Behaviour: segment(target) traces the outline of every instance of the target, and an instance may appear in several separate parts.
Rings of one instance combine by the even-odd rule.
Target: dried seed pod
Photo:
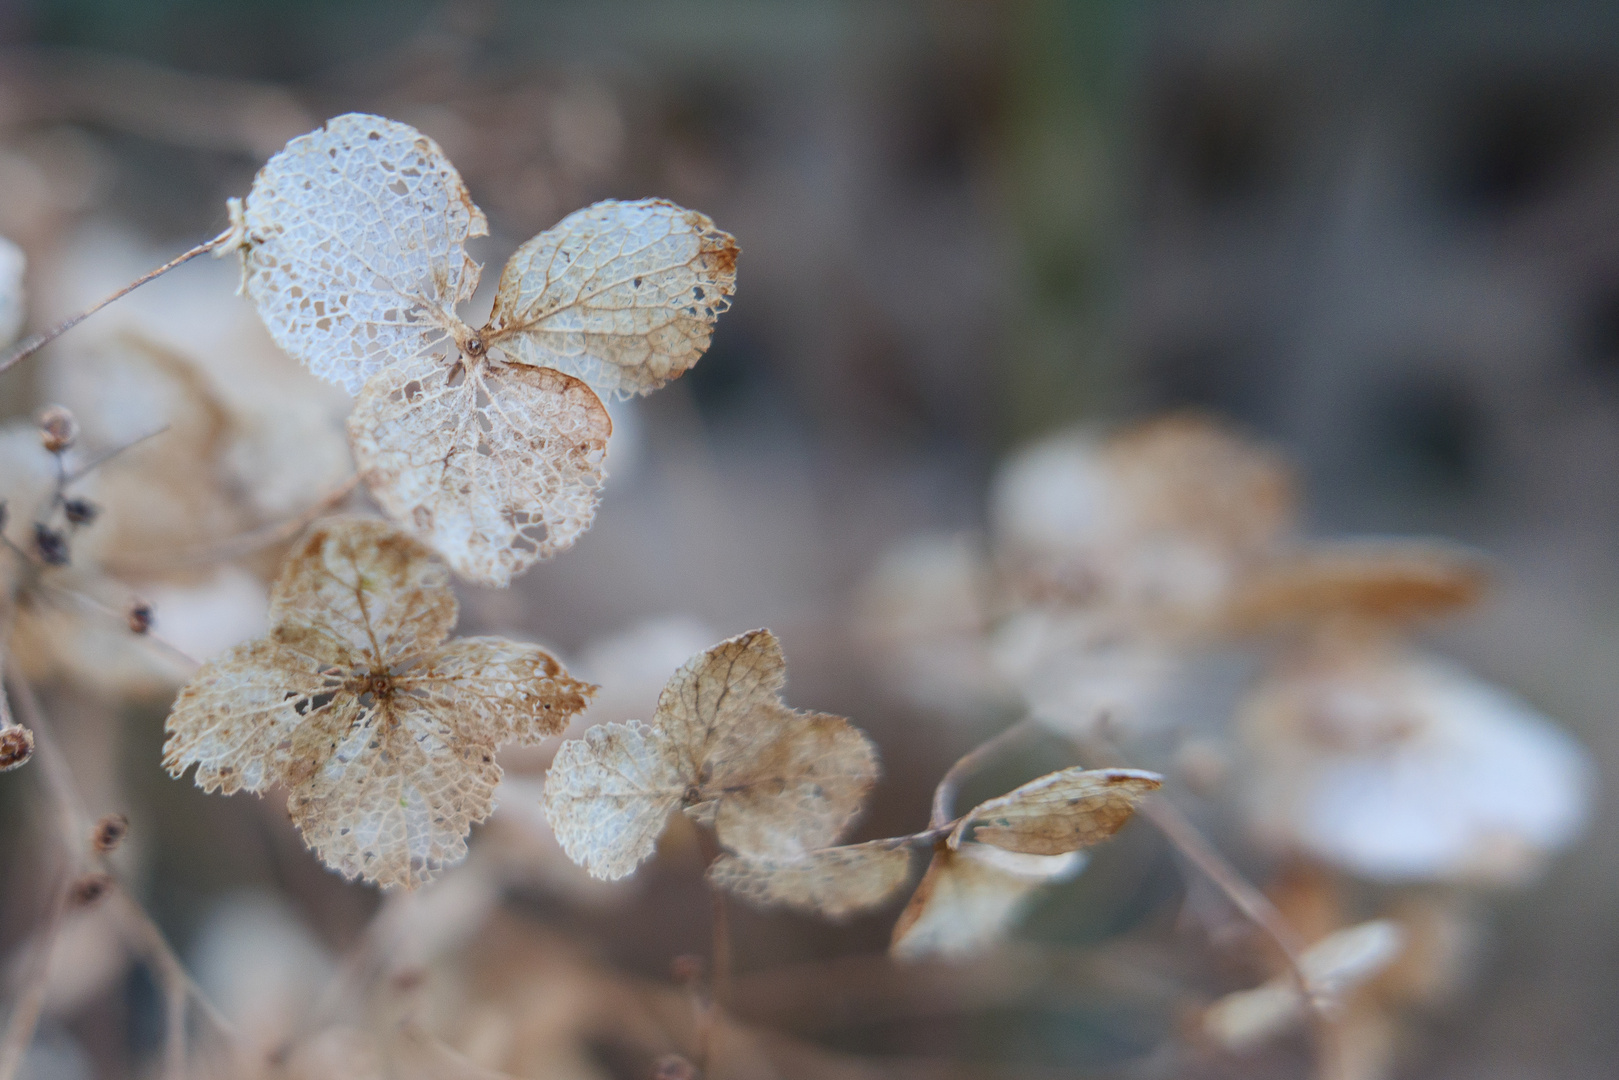
[[[100,900],[115,887],[116,882],[111,874],[100,872],[85,875],[74,882],[70,889],[68,898],[71,906],[81,908],[92,906]]]
[[[83,526],[91,524],[100,514],[100,506],[86,499],[80,498],[70,498],[63,501],[64,515],[69,522],[75,526]]]
[[[154,618],[154,613],[151,605],[143,601],[135,601],[128,610],[126,617],[128,627],[131,632],[138,635],[143,635],[149,632],[153,624]]]
[[[0,726],[0,772],[19,767],[30,759],[34,750],[34,737],[29,729],[20,725]]]
[[[129,826],[128,817],[119,813],[110,813],[101,817],[92,829],[91,838],[92,847],[99,853],[107,855],[118,848],[127,835]]]
[[[38,419],[41,441],[46,450],[54,454],[60,454],[71,448],[77,440],[79,429],[75,416],[63,406],[51,405],[41,412]]]
[[[53,566],[64,566],[70,562],[70,550],[66,537],[59,531],[37,521],[34,525],[34,545],[37,556],[46,564]]]

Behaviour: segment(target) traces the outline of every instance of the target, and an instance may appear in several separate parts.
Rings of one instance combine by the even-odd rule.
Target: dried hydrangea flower
[[[693,658],[671,678],[660,697],[652,725],[608,723],[593,728],[560,748],[546,777],[545,808],[565,852],[599,878],[623,878],[652,853],[670,814],[681,809],[714,829],[719,842],[734,853],[754,858],[792,860],[836,842],[857,814],[877,775],[876,752],[865,736],[840,716],[792,711],[781,700],[786,666],[778,640],[767,630],[756,630],[728,640]]]
[[[447,639],[458,610],[443,567],[422,544],[380,521],[335,518],[318,525],[294,548],[271,593],[270,632],[205,665],[179,695],[167,722],[164,766],[177,777],[195,763],[195,782],[206,791],[261,791],[276,783],[289,788],[288,811],[307,842],[332,869],[387,886],[415,887],[464,856],[469,826],[489,815],[500,770],[493,757],[502,742],[533,742],[562,730],[585,707],[594,688],[569,677],[558,662],[541,648],[490,637]]]
[[[485,219],[439,146],[407,125],[365,114],[346,114],[293,141],[265,165],[246,200],[241,220],[246,285],[278,343],[320,375],[361,394],[348,429],[360,473],[387,513],[436,547],[460,574],[498,586],[531,564],[570,546],[592,521],[611,422],[596,392],[627,396],[654,390],[696,363],[734,289],[736,243],[704,216],[659,200],[604,202],[575,213],[517,250],[504,269],[490,322],[475,331],[456,312],[476,287],[481,269],[465,251],[468,240],[488,233]]]

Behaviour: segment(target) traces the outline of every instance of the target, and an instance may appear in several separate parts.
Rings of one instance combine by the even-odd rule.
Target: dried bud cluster
[[[109,854],[118,848],[128,834],[129,822],[125,815],[118,813],[110,813],[100,818],[92,829],[91,842],[93,849],[100,854]]]
[[[42,444],[46,450],[53,454],[61,454],[71,448],[77,440],[79,432],[79,425],[73,414],[67,408],[57,405],[52,405],[43,410],[37,420]]]
[[[34,750],[34,736],[29,729],[21,725],[0,726],[0,771],[5,771],[19,767],[30,759]]]

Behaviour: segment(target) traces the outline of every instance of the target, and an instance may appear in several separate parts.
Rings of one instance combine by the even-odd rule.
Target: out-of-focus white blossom
[[[1521,700],[1450,665],[1383,645],[1348,645],[1324,650],[1264,683],[1239,711],[1238,726],[1252,760],[1247,793],[1249,818],[1257,835],[1277,847],[1300,851],[1367,878],[1391,882],[1440,881],[1507,884],[1535,876],[1547,856],[1573,841],[1587,820],[1595,775],[1588,753],[1571,737]]]

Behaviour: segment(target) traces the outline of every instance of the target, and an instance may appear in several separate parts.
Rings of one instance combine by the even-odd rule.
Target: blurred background
[[[944,718],[892,691],[850,629],[855,591],[893,541],[921,531],[983,531],[986,488],[998,459],[1024,441],[1081,421],[1112,425],[1195,406],[1283,449],[1301,471],[1311,532],[1449,535],[1499,557],[1499,579],[1486,604],[1433,638],[1443,650],[1555,716],[1592,751],[1604,778],[1619,768],[1619,198],[1619,6],[1581,3],[883,2],[479,2],[475,0],[7,0],[0,11],[0,231],[28,252],[29,325],[35,329],[225,227],[225,203],[286,140],[345,110],[376,112],[414,125],[441,144],[490,218],[482,306],[508,252],[570,211],[601,198],[659,195],[708,213],[742,245],[737,296],[702,362],[663,393],[620,409],[603,510],[583,542],[502,592],[464,590],[462,633],[498,631],[545,642],[598,682],[623,672],[626,716],[647,716],[666,672],[705,644],[759,625],[779,632],[791,666],[790,703],[851,716],[882,746],[886,774],[860,838],[923,827],[931,785],[958,755],[1008,722],[1007,713]],[[1045,897],[1018,937],[1068,949],[1121,940],[1098,975],[1074,968],[1056,983],[890,1004],[842,1005],[838,961],[882,952],[893,912],[845,925],[741,909],[736,922],[738,972],[764,972],[742,1015],[884,1075],[1165,1075],[1156,1050],[1180,1022],[1163,1001],[1185,878],[1163,840],[1135,826],[1076,882]],[[319,868],[283,821],[278,799],[208,797],[160,771],[161,694],[118,705],[118,738],[100,740],[106,698],[65,677],[49,693],[92,809],[128,812],[140,897],[209,987],[246,995],[225,943],[281,932],[328,966],[364,933],[378,897]],[[1397,1075],[1415,1077],[1600,1077],[1619,1069],[1619,829],[1601,795],[1584,838],[1531,887],[1492,895],[1475,979],[1409,1037]],[[592,963],[666,983],[672,955],[706,951],[708,907],[699,879],[677,854],[654,863],[607,906],[567,904],[543,881],[501,891],[502,918],[556,935]],[[118,965],[84,942],[81,980],[54,995],[23,1075],[41,1078],[154,1075],[161,997],[143,967]],[[205,259],[130,298],[146,332],[226,366],[266,346],[222,331],[237,271]],[[38,920],[43,889],[29,783],[19,772],[0,783],[0,948],[17,955]],[[27,417],[55,386],[40,363],[0,376],[0,411]],[[1298,1047],[1197,1075],[1309,1075]],[[640,1075],[644,1062],[599,1036],[580,1057],[596,1075]],[[289,423],[334,406],[288,398]],[[1034,749],[1011,784],[1050,762]]]

